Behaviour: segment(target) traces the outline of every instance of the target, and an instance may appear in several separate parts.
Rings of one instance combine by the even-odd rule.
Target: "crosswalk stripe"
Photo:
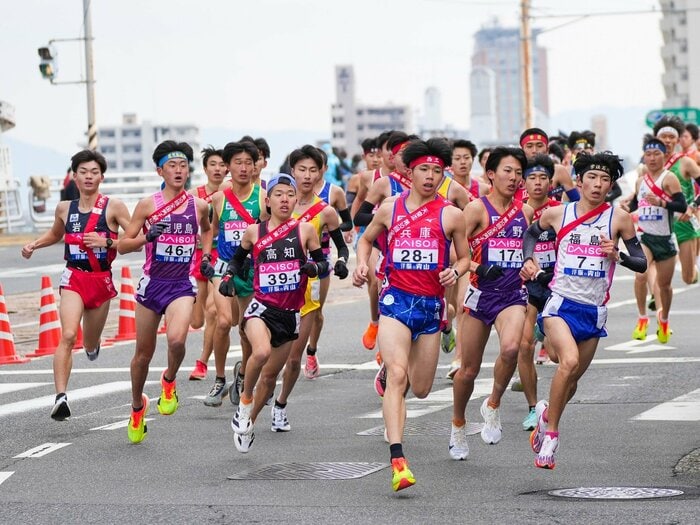
[[[0,384],[0,394],[3,394],[23,390],[29,389],[41,386],[51,385],[53,383],[47,382],[31,382],[29,383],[4,383]]]
[[[3,472],[0,472],[0,484],[1,484],[14,474],[14,471],[7,471]]]
[[[700,421],[700,388],[667,402],[658,405],[634,417],[633,420],[676,421]]]
[[[108,424],[96,427],[90,429],[90,431],[107,430],[114,430],[124,428],[126,428],[129,422],[128,417],[127,419]],[[145,418],[145,422],[153,421],[155,418]]]
[[[44,456],[50,453],[70,445],[72,443],[45,443],[43,444],[28,450],[13,457],[13,458],[17,459],[24,458],[36,458]]]

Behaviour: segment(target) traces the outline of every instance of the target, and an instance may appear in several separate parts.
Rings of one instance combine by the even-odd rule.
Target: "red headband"
[[[411,161],[408,167],[412,169],[416,166],[422,164],[434,164],[438,165],[442,168],[444,168],[445,164],[441,158],[434,156],[421,156]]]
[[[405,141],[394,146],[391,150],[392,154],[395,155],[399,153],[408,143],[408,141]]]
[[[543,135],[535,133],[524,136],[520,143],[521,147],[523,147],[529,142],[535,141],[539,141],[543,142],[546,147],[548,144],[548,138]]]

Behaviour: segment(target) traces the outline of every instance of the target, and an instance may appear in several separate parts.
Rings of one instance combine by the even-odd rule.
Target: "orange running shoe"
[[[375,348],[378,329],[378,323],[376,324],[370,322],[365,332],[362,337],[362,342],[364,346],[367,350],[372,350]]]
[[[392,481],[392,487],[394,491],[402,490],[408,488],[416,483],[415,477],[408,467],[407,460],[403,457],[399,458],[395,458],[391,459],[393,476]]]

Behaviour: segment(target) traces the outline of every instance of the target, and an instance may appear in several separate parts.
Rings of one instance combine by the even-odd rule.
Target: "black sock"
[[[58,400],[62,397],[66,397],[65,398],[67,402],[67,397],[65,393],[59,393],[57,394],[56,395],[55,402],[60,401]]]
[[[280,403],[279,401],[275,400],[275,406],[279,408],[285,408],[287,404],[288,403]]]
[[[313,356],[316,354],[317,350],[316,348],[312,348],[309,346],[307,346],[306,352],[308,356]]]
[[[216,375],[215,382],[220,382],[225,383],[226,381],[225,375],[221,377],[217,376]]]
[[[529,411],[531,411],[537,407],[534,405],[531,406],[529,406]]]
[[[452,325],[448,326],[443,330],[442,331],[443,334],[450,334],[452,329]]]
[[[163,373],[163,378],[166,383],[172,383],[176,380],[174,379],[168,379]]]
[[[404,456],[401,443],[393,443],[395,444],[390,444],[390,449],[391,459],[399,458],[404,457]]]

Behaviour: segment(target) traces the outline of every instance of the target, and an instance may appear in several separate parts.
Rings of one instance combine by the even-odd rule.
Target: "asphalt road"
[[[497,446],[485,445],[477,434],[469,437],[470,457],[464,462],[451,461],[447,450],[451,412],[451,385],[444,377],[451,357],[443,354],[431,395],[425,400],[408,399],[410,434],[403,446],[418,483],[400,494],[391,492],[388,447],[382,439],[381,404],[371,385],[378,366],[359,341],[367,320],[364,295],[343,283],[326,309],[326,325],[318,352],[322,375],[315,382],[301,378],[288,404],[292,432],[279,434],[269,432],[269,412],[264,410],[256,425],[256,440],[248,455],[236,452],[229,423],[234,408],[227,400],[221,408],[207,408],[201,403],[213,380],[192,383],[186,379],[201,348],[201,332],[189,333],[187,358],[178,379],[180,407],[174,416],[160,416],[152,403],[146,441],[136,446],[128,442],[125,428],[129,414],[130,388],[128,368],[134,343],[104,349],[98,361],[90,364],[83,353],[75,353],[69,395],[73,418],[60,424],[49,418],[53,392],[50,357],[0,367],[0,522],[5,523],[284,523],[446,523],[697,523],[700,509],[700,459],[687,456],[700,448],[700,358],[694,329],[700,312],[697,286],[686,287],[677,278],[671,341],[663,346],[653,336],[642,342],[629,341],[636,316],[632,300],[631,274],[621,270],[613,290],[608,327],[611,336],[601,342],[596,358],[564,415],[556,470],[535,469],[526,433],[519,426],[527,408],[522,393],[508,391],[502,403],[503,439]],[[8,305],[29,301],[43,271],[54,272],[59,250],[25,262],[11,255],[16,248],[0,248],[0,276]],[[678,497],[605,501],[551,496],[551,490],[596,487],[671,488],[685,493]],[[227,479],[275,471],[278,477],[299,477],[305,471],[322,478],[330,469],[310,467],[315,462],[329,462],[331,474],[349,466],[378,470],[353,480]],[[489,388],[498,340],[490,338],[474,400],[468,406],[469,422],[480,423],[479,404]],[[160,336],[146,391],[154,402],[159,394],[158,378],[165,363],[165,340]],[[545,398],[554,366],[539,366],[540,396]],[[13,324],[37,315],[22,308],[9,315]],[[239,352],[235,335],[228,362],[233,365]],[[20,344],[20,353],[31,351],[32,341]],[[139,255],[128,261],[135,270]]]

